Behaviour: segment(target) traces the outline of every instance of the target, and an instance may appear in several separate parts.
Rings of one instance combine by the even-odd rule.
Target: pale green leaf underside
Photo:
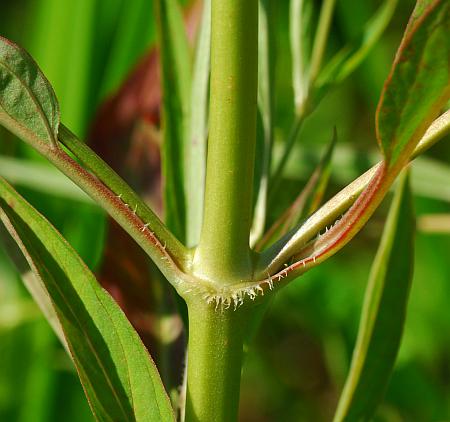
[[[28,53],[7,39],[0,36],[0,123],[16,135],[25,139],[30,143],[40,142],[50,146],[57,147],[57,135],[60,116],[58,103],[52,87]]]
[[[141,422],[174,421],[172,409],[156,368],[137,334],[119,307],[107,293],[100,287],[93,275],[73,250],[44,217],[43,217],[15,192],[13,188],[0,178],[0,218],[19,246],[40,283],[42,288],[47,292],[58,318],[92,410],[98,421],[137,421]]]
[[[414,214],[408,176],[405,172],[402,176],[394,197],[377,254],[372,267],[364,302],[358,335],[350,370],[335,416],[335,422],[348,421],[370,420],[377,406],[381,401],[392,371],[400,344],[406,312],[413,271],[414,251]]]

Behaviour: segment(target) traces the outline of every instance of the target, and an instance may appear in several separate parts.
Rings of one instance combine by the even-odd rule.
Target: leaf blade
[[[190,128],[185,161],[186,174],[185,179],[185,187],[187,199],[186,204],[186,236],[188,248],[198,244],[203,218],[203,211],[206,173],[206,158],[208,127],[208,120],[210,60],[211,34],[211,0],[204,0],[203,5],[202,16],[198,36],[193,73],[193,77],[190,102]]]
[[[372,267],[364,302],[358,335],[350,371],[333,421],[367,420],[371,417],[382,398],[395,362],[401,339],[413,272],[414,250],[414,214],[408,174],[406,171],[402,176],[393,200],[377,254]],[[392,309],[395,309],[395,317],[392,318]]]
[[[435,0],[419,0],[413,13],[398,51],[390,74],[383,89],[376,115],[376,129],[378,142],[390,168],[407,159],[414,149],[418,141],[439,111],[450,97],[450,5],[447,1]]]
[[[190,90],[190,63],[188,43],[178,2],[174,0],[159,0],[155,2],[158,18],[158,32],[161,49],[161,69],[163,93],[163,134],[162,163],[164,179],[164,192],[166,223],[179,240],[183,241],[185,237],[186,218],[185,214],[186,210],[184,186],[184,147],[188,134],[188,121]]]
[[[2,93],[0,100],[0,123],[20,137],[25,137],[30,144],[37,140],[54,148],[57,147],[57,135],[59,123],[59,105],[52,87],[29,54],[12,42],[0,36],[0,89]]]
[[[118,306],[108,294],[98,285],[93,275],[55,229],[4,181],[0,178],[0,216],[7,229],[16,241],[34,272],[49,296],[63,331],[93,412],[98,420],[136,420],[143,421],[174,420],[173,413],[156,369],[139,338]]]

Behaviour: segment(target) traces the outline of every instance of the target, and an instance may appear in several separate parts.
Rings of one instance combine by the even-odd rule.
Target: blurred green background
[[[241,421],[330,421],[347,372],[357,331],[362,300],[370,266],[377,247],[386,210],[386,202],[359,236],[339,254],[293,283],[276,297],[262,323],[262,327],[249,347],[243,374]],[[60,101],[64,123],[80,136],[85,138],[99,105],[117,90],[129,73],[154,43],[155,35],[152,0],[1,0],[0,33],[25,47],[36,60],[53,85]],[[415,273],[404,336],[398,360],[384,401],[375,419],[381,421],[450,421],[450,238],[448,228],[441,233],[419,230],[417,236]],[[27,293],[5,253],[0,248],[0,422],[92,421],[82,389],[70,361]],[[377,156],[374,132],[374,114],[379,94],[413,5],[413,0],[400,0],[394,17],[383,37],[361,67],[345,82],[325,98],[306,124],[289,163],[276,206],[269,212],[273,220],[289,203],[305,183],[335,125],[339,139],[328,195],[332,194],[367,168]],[[1,129],[0,134],[0,173],[13,182],[20,192],[59,229],[94,271],[101,265],[108,224],[103,213],[67,184],[58,185],[58,178],[46,161]],[[433,213],[450,214],[450,142],[443,141],[413,167],[413,180],[418,218]],[[278,0],[277,5],[276,117],[278,142],[286,137],[293,116],[288,25],[288,0]],[[330,36],[328,54],[359,34],[362,26],[380,2],[371,1],[338,0]],[[20,167],[14,167],[17,158],[28,163],[29,175]]]

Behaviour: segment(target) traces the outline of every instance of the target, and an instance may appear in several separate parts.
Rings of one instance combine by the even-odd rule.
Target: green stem
[[[252,278],[252,262],[249,244],[252,210],[252,195],[256,131],[257,87],[258,0],[213,0],[212,7],[210,127],[207,164],[204,218],[200,240],[194,259],[194,271],[199,276],[223,284],[232,284],[238,280]]]
[[[237,420],[239,404],[240,381],[243,351],[243,336],[244,326],[243,321],[246,317],[246,307],[242,307],[236,310],[230,309],[215,309],[215,304],[207,304],[201,300],[188,304],[189,312],[188,376],[187,383],[186,422],[232,422]]]

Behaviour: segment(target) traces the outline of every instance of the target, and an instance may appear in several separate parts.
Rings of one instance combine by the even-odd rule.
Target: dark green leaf
[[[118,306],[108,294],[101,288],[92,274],[72,249],[49,223],[8,185],[4,180],[0,178],[0,218],[19,246],[34,273],[51,300],[93,412],[98,421],[174,421],[173,413],[156,368],[138,336]]]
[[[352,73],[365,59],[381,36],[391,19],[397,4],[398,0],[386,0],[367,23],[363,31],[358,45],[354,46],[348,46],[336,54],[320,75],[317,82],[317,90],[316,95],[320,98],[333,85],[340,83]]]
[[[185,237],[185,210],[184,173],[184,147],[188,134],[188,120],[190,89],[190,65],[189,48],[179,5],[176,0],[157,0],[156,5],[158,16],[158,24],[161,60],[162,71],[163,101],[163,128],[164,136],[162,153],[163,157],[164,192],[166,224],[182,242]]]
[[[382,399],[395,362],[402,335],[413,271],[414,253],[414,215],[408,175],[406,171],[402,176],[394,197],[378,251],[372,267],[364,302],[358,335],[350,370],[334,420],[339,421],[350,421],[369,420]]]
[[[39,142],[55,148],[57,144],[57,135],[60,117],[58,103],[52,87],[28,53],[7,39],[0,37],[0,123],[15,134],[31,143]]]
[[[446,0],[439,0],[431,1],[419,0],[398,51],[390,74],[383,90],[378,107],[376,121],[377,137],[389,168],[399,163],[404,164],[429,125],[450,97],[450,3]]]

